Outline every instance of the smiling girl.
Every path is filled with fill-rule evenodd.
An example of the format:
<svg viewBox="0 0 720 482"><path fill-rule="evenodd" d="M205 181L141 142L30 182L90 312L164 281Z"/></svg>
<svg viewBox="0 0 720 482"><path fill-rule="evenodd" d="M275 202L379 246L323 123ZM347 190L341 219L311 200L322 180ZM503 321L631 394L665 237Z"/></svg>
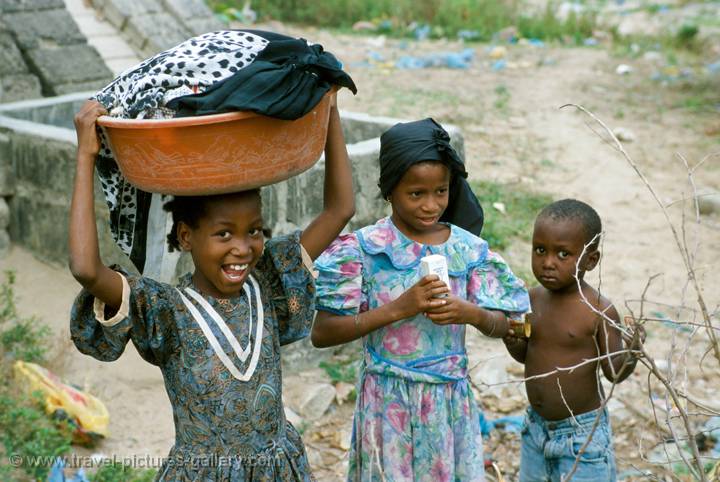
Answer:
<svg viewBox="0 0 720 482"><path fill-rule="evenodd" d="M99 147L95 120L106 111L99 103L88 101L75 118L78 141L77 166L70 220L70 270L84 288L73 305L70 326L73 341L80 351L103 361L117 360L130 340L145 360L161 369L173 411L176 432L175 443L156 480L251 481L304 481L313 480L300 436L283 414L280 347L308 335L313 316L314 284L311 269L312 261L327 247L354 213L351 172L336 106L331 109L326 148L324 210L304 231L264 241L260 190L213 196L177 197L165 207L173 213L174 225L168 239L170 247L190 252L195 271L181 278L177 287L105 266L100 258L94 210L93 173Z"/></svg>
<svg viewBox="0 0 720 482"><path fill-rule="evenodd" d="M465 166L449 143L447 132L432 119L396 125L381 136L380 191L392 206L392 215L351 234L341 236L317 259L317 315L311 337L316 346L333 346L363 337L363 364L358 389L348 480L427 481L483 480L484 467L478 408L468 382L465 328L469 324L489 337L500 338L508 333L508 318L529 310L527 290L499 256L489 251L486 242L479 237L483 219L481 207L467 184ZM420 276L420 258L433 254L445 256L451 281L448 287L434 275Z"/></svg>

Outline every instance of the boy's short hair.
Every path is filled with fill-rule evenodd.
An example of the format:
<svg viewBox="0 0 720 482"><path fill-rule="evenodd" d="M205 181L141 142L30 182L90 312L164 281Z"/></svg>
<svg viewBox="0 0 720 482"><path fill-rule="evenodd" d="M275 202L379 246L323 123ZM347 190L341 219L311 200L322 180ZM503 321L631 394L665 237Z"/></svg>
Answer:
<svg viewBox="0 0 720 482"><path fill-rule="evenodd" d="M594 249L598 249L602 227L602 222L597 212L589 205L581 201L574 199L563 199L552 203L545 207L538 215L538 219L547 217L555 219L569 219L576 220L580 222L585 232L585 244L592 242L588 248Z"/></svg>

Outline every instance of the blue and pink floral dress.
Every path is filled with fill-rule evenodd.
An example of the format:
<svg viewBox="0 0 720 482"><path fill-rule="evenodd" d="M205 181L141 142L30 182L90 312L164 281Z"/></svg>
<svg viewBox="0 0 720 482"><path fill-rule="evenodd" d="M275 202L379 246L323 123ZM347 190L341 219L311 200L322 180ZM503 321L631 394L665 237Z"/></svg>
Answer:
<svg viewBox="0 0 720 482"><path fill-rule="evenodd" d="M384 480L389 481L424 480L436 482L453 481L477 481L485 478L479 412L468 381L468 360L465 348L465 325L437 325L421 313L414 317L390 324L364 337L363 366L359 382L350 457L348 481ZM430 254L441 254L447 258L452 293L483 307L518 315L529 310L529 298L523 282L515 276L501 257L489 250L486 241L454 225L447 241L439 245L424 245L411 240L396 228L389 217L374 224L338 238L315 262L318 271L316 309L347 316L377 308L397 298L420 279L420 258Z"/></svg>

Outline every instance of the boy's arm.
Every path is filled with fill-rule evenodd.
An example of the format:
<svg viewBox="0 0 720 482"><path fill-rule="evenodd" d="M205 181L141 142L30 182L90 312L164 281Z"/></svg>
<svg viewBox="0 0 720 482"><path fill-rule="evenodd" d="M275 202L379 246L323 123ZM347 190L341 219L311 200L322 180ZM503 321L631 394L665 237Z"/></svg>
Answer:
<svg viewBox="0 0 720 482"><path fill-rule="evenodd" d="M604 314L615 323L611 323L603 317L596 335L596 339L602 355L619 352L625 349L622 337L622 333L618 327L620 324L620 318L614 306L610 305ZM618 383L626 379L634 370L637 363L637 358L630 353L621 353L608 358L604 358L601 362L601 367L606 378L611 382Z"/></svg>
<svg viewBox="0 0 720 482"><path fill-rule="evenodd" d="M528 339L516 337L516 336L509 335L504 337L503 336L503 341L511 357L520 363L525 363L526 354L528 345Z"/></svg>
<svg viewBox="0 0 720 482"><path fill-rule="evenodd" d="M104 265L100 259L94 205L94 174L95 160L99 150L99 142L96 131L96 119L107 112L97 101L86 101L74 119L78 139L77 164L70 214L69 239L69 267L76 280L94 296L105 303L109 308L117 309L121 304L123 286L122 279L117 273Z"/></svg>
<svg viewBox="0 0 720 482"><path fill-rule="evenodd" d="M325 152L325 167L323 211L315 218L303 232L300 239L302 245L313 260L317 258L338 235L355 213L355 203L351 169L341 125L339 113L334 99L331 106Z"/></svg>

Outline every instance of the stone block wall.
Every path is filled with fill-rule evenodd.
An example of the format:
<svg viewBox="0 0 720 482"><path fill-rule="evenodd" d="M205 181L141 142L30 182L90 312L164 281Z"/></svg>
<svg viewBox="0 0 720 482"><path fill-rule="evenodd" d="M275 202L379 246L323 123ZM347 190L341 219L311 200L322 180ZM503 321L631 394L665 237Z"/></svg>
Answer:
<svg viewBox="0 0 720 482"><path fill-rule="evenodd" d="M42 95L48 96L100 88L112 80L112 74L94 48L89 46L66 8L63 0L1 0L0 5L0 102L38 97Z"/></svg>
<svg viewBox="0 0 720 482"><path fill-rule="evenodd" d="M4 27L0 20L0 103L25 99L36 98L41 96L41 86L39 78L31 72L20 51L10 31Z"/></svg>
<svg viewBox="0 0 720 482"><path fill-rule="evenodd" d="M225 28L224 24L216 17L203 0L92 0L93 8L116 28L135 51L144 57L148 57L174 46L191 37L211 31Z"/></svg>
<svg viewBox="0 0 720 482"><path fill-rule="evenodd" d="M10 239L8 229L10 222L10 212L7 202L14 194L15 182L12 164L9 162L10 156L9 148L10 144L10 137L8 133L0 131L0 257L4 256L8 249L10 244Z"/></svg>

